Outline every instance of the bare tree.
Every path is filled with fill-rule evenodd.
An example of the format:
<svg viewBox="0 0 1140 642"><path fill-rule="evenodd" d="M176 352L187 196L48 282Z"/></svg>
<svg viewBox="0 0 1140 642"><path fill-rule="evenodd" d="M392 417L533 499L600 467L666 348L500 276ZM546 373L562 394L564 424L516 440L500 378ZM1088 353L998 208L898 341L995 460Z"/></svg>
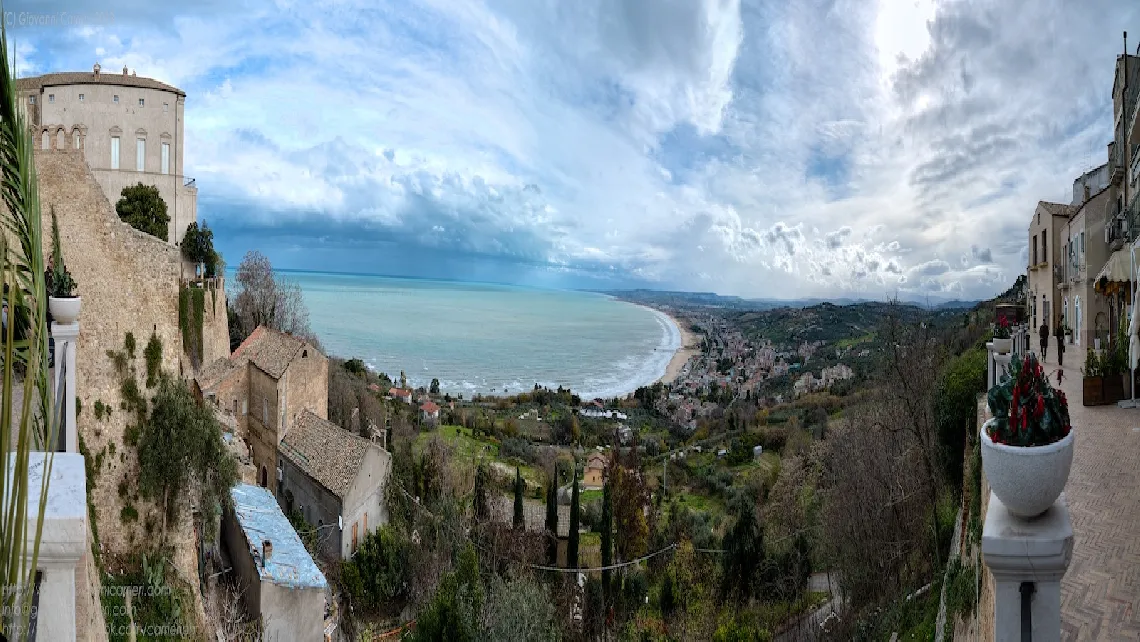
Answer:
<svg viewBox="0 0 1140 642"><path fill-rule="evenodd" d="M233 304L244 333L248 335L260 325L301 337L315 344L320 345L310 326L309 315L299 285L274 273L269 258L255 250L247 253L237 268L236 280L240 290Z"/></svg>

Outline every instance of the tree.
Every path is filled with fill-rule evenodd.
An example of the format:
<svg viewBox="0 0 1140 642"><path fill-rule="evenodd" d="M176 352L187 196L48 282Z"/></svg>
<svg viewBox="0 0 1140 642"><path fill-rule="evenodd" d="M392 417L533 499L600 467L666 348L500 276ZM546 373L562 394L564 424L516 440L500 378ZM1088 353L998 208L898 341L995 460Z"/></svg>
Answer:
<svg viewBox="0 0 1140 642"><path fill-rule="evenodd" d="M270 260L258 251L249 251L237 268L236 280L240 290L235 300L234 307L246 334L251 333L260 325L299 337L319 346L319 342L311 330L308 311L299 285L275 275Z"/></svg>
<svg viewBox="0 0 1140 642"><path fill-rule="evenodd" d="M484 604L484 595L478 568L478 559L472 544L468 542L460 553L457 568L444 576L434 597L417 619L416 625L408 637L413 642L474 642L482 639L480 621Z"/></svg>
<svg viewBox="0 0 1140 642"><path fill-rule="evenodd" d="M197 222L193 222L188 226L181 242L182 256L188 261L203 267L203 277L212 278L217 275L220 259L220 255L215 251L213 243L213 233L204 220L200 228Z"/></svg>
<svg viewBox="0 0 1140 642"><path fill-rule="evenodd" d="M488 478L488 470L486 464L480 463L476 469L475 475L474 492L474 512L476 523L485 522L489 517Z"/></svg>
<svg viewBox="0 0 1140 642"><path fill-rule="evenodd" d="M612 564L613 540L613 515L611 489L610 485L607 481L603 487L602 513L601 522L601 560L603 568ZM603 600L605 605L610 604L611 570L602 570L602 578Z"/></svg>
<svg viewBox="0 0 1140 642"><path fill-rule="evenodd" d="M731 530L725 533L721 547L725 552L722 558L723 569L721 594L726 597L733 596L745 603L753 594L760 568L764 560L764 536L763 529L757 520L752 498L744 495L736 499L733 511L736 515L736 520Z"/></svg>
<svg viewBox="0 0 1140 642"><path fill-rule="evenodd" d="M120 199L116 205L116 211L122 221L141 231L151 235L164 241L168 240L168 226L170 218L167 212L167 205L163 200L157 188L140 183L134 186L128 186L122 190Z"/></svg>
<svg viewBox="0 0 1140 642"><path fill-rule="evenodd" d="M580 518L579 495L578 474L576 466L573 472L573 484L569 522L569 538L567 552L567 564L568 568L578 568L579 540L579 522Z"/></svg>
<svg viewBox="0 0 1140 642"><path fill-rule="evenodd" d="M556 465L547 484L547 506L545 526L548 540L548 563L552 566L557 565L557 555L558 541L557 537L558 527L558 511L557 496L558 492L557 481L557 469Z"/></svg>
<svg viewBox="0 0 1140 642"><path fill-rule="evenodd" d="M483 614L486 627L486 640L506 640L522 642L556 642L561 636L557 623L555 606L544 586L533 579L525 576L505 580L496 575L491 580L489 594Z"/></svg>
<svg viewBox="0 0 1140 642"><path fill-rule="evenodd" d="M438 378L433 378L430 383L429 394L434 395L438 395L439 393L440 384Z"/></svg>
<svg viewBox="0 0 1140 642"><path fill-rule="evenodd" d="M145 496L156 499L163 510L162 532L165 537L167 523L177 519L179 506L184 502L183 492L196 481L202 495L201 505L211 509L228 499L228 490L237 479L236 466L221 439L221 427L209 409L199 404L181 381L163 374L151 406L151 414L142 432L138 446L139 473L138 480L140 490Z"/></svg>
<svg viewBox="0 0 1140 642"><path fill-rule="evenodd" d="M523 504L524 485L521 476L520 469L516 466L516 477L514 485L514 506L513 525L515 529L525 529L524 502Z"/></svg>

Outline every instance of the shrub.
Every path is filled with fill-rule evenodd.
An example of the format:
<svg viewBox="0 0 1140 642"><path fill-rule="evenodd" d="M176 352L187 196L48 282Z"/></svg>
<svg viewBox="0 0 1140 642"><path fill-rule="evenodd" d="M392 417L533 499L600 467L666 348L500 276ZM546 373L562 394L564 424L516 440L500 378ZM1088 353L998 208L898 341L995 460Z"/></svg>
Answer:
<svg viewBox="0 0 1140 642"><path fill-rule="evenodd" d="M948 614L961 614L968 617L972 615L977 605L977 568L973 566L966 566L961 563L960 559L956 558L950 561L947 575L946 596L946 606Z"/></svg>
<svg viewBox="0 0 1140 642"><path fill-rule="evenodd" d="M135 359L136 343L135 337L132 332L128 331L125 335L125 342L124 344L127 356L131 359Z"/></svg>
<svg viewBox="0 0 1140 642"><path fill-rule="evenodd" d="M152 335L147 344L144 350L144 356L146 364L146 388L153 388L157 383L161 367L162 353L162 342L153 331Z"/></svg>
<svg viewBox="0 0 1140 642"><path fill-rule="evenodd" d="M935 418L942 455L943 469L956 488L960 488L962 481L962 456L967 434L974 430L977 420L977 394L985 391L986 363L986 352L973 347L952 359L939 375L935 407Z"/></svg>
<svg viewBox="0 0 1140 642"><path fill-rule="evenodd" d="M121 377L125 376L127 371L128 362L126 352L107 350L106 353L111 360L117 373Z"/></svg>
<svg viewBox="0 0 1140 642"><path fill-rule="evenodd" d="M138 513L134 506L127 504L121 509L120 516L122 522L125 523L134 522L138 520Z"/></svg>

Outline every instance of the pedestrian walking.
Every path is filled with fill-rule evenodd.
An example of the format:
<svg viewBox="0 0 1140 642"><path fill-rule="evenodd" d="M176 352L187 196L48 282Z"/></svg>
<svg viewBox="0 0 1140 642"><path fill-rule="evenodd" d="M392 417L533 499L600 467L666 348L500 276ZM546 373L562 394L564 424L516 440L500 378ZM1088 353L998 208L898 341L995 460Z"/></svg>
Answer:
<svg viewBox="0 0 1140 642"><path fill-rule="evenodd" d="M1063 356L1065 349L1065 341L1066 337L1063 323L1057 325L1056 331L1058 347L1057 346L1058 365L1063 367Z"/></svg>
<svg viewBox="0 0 1140 642"><path fill-rule="evenodd" d="M1039 329L1041 360L1044 362L1047 358L1047 351L1049 335L1049 326L1044 320Z"/></svg>

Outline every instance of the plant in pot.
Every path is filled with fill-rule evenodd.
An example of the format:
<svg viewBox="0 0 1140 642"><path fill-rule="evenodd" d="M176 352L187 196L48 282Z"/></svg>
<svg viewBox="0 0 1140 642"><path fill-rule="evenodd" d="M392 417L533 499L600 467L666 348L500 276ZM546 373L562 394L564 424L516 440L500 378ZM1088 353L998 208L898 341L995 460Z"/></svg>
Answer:
<svg viewBox="0 0 1140 642"><path fill-rule="evenodd" d="M1071 427L1067 401L1063 392L1052 387L1041 365L1033 354L1012 360L1007 371L988 393L988 402L995 416L983 425L981 437L981 451L983 468L992 490L1012 514L1029 518L1039 516L1051 507L1065 487L1072 463L1074 438Z"/></svg>
<svg viewBox="0 0 1140 642"><path fill-rule="evenodd" d="M992 341L996 352L1000 354L1005 354L1010 352L1012 348L1011 328L1008 318L1004 315L999 315L995 321Z"/></svg>
<svg viewBox="0 0 1140 642"><path fill-rule="evenodd" d="M1083 392L1082 403L1086 406L1094 406L1104 403L1103 386L1103 367L1101 359L1093 348L1088 348L1085 363L1082 368L1083 382Z"/></svg>
<svg viewBox="0 0 1140 642"><path fill-rule="evenodd" d="M55 323L66 324L75 323L80 313L81 305L81 298L75 294L76 283L66 266L64 261L57 218L53 208L51 213L52 219L52 253L47 275L47 281L49 310Z"/></svg>

